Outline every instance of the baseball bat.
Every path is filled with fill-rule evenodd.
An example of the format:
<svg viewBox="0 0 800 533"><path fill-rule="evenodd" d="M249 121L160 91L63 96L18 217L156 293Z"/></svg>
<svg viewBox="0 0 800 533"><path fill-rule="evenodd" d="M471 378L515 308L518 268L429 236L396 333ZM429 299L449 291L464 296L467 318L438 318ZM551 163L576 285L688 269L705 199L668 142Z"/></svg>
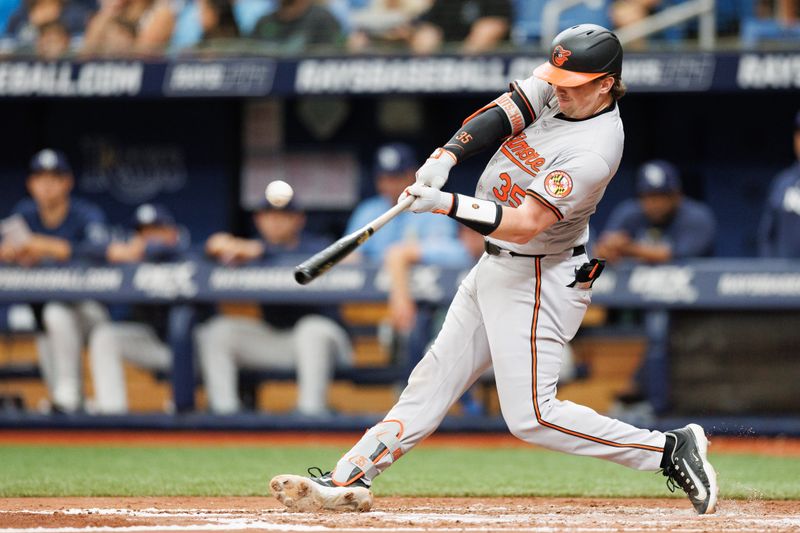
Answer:
<svg viewBox="0 0 800 533"><path fill-rule="evenodd" d="M352 252L366 241L377 231L387 223L409 207L414 200L415 196L408 196L397 204L375 219L356 231L341 238L337 241L311 257L296 267L294 273L295 280L301 285L305 285L320 276Z"/></svg>

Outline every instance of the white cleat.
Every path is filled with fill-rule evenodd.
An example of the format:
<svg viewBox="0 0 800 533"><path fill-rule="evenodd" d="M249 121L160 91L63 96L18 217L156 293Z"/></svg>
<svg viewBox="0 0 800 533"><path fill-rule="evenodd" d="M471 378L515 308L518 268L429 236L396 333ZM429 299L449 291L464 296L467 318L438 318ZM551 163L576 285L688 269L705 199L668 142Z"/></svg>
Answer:
<svg viewBox="0 0 800 533"><path fill-rule="evenodd" d="M296 475L287 474L275 476L270 482L270 492L279 501L286 506L287 510L298 512L316 512L324 510L341 511L355 511L362 512L371 510L373 502L373 496L370 490L363 486L352 485L344 487L322 484L326 481L319 482L315 479Z"/></svg>

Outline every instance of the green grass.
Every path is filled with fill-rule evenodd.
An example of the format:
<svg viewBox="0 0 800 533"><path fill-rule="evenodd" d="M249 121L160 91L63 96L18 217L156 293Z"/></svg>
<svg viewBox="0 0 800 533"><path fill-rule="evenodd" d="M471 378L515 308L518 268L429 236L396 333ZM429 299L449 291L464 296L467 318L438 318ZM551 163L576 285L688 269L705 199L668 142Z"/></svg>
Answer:
<svg viewBox="0 0 800 533"><path fill-rule="evenodd" d="M266 495L268 479L279 473L304 473L307 466L331 467L345 450L334 447L305 448L301 447L140 448L100 447L0 446L0 497L29 496L163 496L167 495L228 496ZM405 457L380 477L374 488L377 496L538 496L655 497L669 495L661 475L634 471L603 461L545 451L514 448L455 449L422 447ZM743 455L711 455L719 476L722 498L800 499L800 459Z"/></svg>

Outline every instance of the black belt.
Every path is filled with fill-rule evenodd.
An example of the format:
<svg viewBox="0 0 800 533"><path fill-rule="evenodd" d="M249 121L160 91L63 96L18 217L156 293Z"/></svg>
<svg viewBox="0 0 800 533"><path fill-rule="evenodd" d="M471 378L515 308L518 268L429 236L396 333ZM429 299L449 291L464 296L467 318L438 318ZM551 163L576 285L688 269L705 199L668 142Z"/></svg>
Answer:
<svg viewBox="0 0 800 533"><path fill-rule="evenodd" d="M513 251L503 249L487 240L484 241L485 247L485 251L490 255L497 256L506 251L510 256L515 257L542 258L548 254L539 254L535 255L518 253ZM580 245L573 248L572 256L575 257L586 253L586 249L584 245Z"/></svg>

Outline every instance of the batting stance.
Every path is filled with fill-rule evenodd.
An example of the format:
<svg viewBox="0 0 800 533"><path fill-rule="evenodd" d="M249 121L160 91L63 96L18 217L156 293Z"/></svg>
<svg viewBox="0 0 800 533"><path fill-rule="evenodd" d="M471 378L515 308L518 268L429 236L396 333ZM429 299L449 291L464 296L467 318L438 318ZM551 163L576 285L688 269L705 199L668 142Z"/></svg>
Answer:
<svg viewBox="0 0 800 533"><path fill-rule="evenodd" d="M624 136L617 101L625 92L621 78L622 48L615 34L599 26L585 24L567 29L554 39L550 60L535 69L532 77L511 84L510 90L470 117L445 146L436 150L417 173L417 181L403 193L416 198L409 208L415 212L435 212L452 218L486 235L486 252L461 285L434 344L412 373L398 403L341 458L332 472L311 474L311 478L289 475L276 476L270 483L271 492L288 507L297 510L338 509L368 510L373 502L369 488L375 477L435 430L451 406L488 367L493 365L502 414L512 433L526 442L555 450L601 458L644 471L663 471L670 489L681 486L699 514L715 512L717 497L716 474L707 459L708 442L703 429L695 424L665 433L640 429L555 397L562 347L575 335L591 299L591 285L603 267L602 261L587 259L588 221L620 163ZM479 179L475 197L441 192L451 168L458 162L500 139L504 140Z"/></svg>

